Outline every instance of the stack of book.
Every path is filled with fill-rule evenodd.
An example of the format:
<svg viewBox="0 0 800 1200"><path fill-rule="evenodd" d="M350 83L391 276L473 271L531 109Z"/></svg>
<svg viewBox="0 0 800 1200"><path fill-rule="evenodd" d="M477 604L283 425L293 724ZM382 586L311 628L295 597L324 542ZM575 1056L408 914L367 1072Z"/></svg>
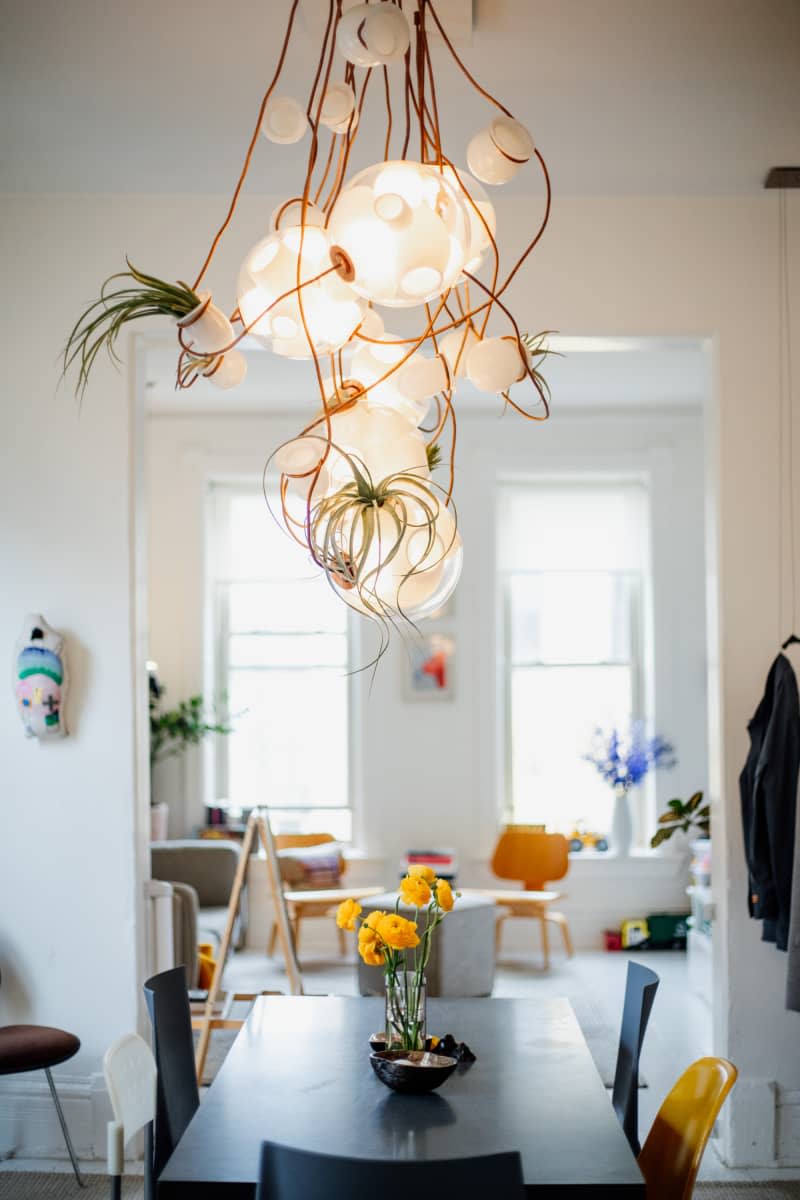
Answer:
<svg viewBox="0 0 800 1200"><path fill-rule="evenodd" d="M405 875L410 867L414 865L422 865L431 867L437 876L452 883L455 881L458 867L456 852L451 849L430 849L428 850L407 850L401 863L401 875Z"/></svg>

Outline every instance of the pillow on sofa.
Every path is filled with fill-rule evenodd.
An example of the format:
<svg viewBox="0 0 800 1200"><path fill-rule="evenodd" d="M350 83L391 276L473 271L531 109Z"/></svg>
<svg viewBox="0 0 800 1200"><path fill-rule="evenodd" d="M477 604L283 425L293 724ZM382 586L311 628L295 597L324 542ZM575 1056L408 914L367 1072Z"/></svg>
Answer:
<svg viewBox="0 0 800 1200"><path fill-rule="evenodd" d="M338 887L345 868L345 862L339 845L335 841L317 846L279 850L278 857L281 879L287 890L315 890Z"/></svg>

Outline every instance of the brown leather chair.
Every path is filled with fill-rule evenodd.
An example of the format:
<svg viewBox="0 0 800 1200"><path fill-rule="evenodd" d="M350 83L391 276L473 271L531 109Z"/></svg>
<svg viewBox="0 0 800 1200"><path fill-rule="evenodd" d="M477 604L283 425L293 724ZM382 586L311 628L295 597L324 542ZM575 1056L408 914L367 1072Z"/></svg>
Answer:
<svg viewBox="0 0 800 1200"><path fill-rule="evenodd" d="M72 1058L80 1048L80 1041L75 1035L56 1028L36 1025L17 1024L0 1027L0 1075L10 1075L40 1070L45 1073L76 1179L80 1187L85 1187L78 1165L68 1128L50 1069Z"/></svg>

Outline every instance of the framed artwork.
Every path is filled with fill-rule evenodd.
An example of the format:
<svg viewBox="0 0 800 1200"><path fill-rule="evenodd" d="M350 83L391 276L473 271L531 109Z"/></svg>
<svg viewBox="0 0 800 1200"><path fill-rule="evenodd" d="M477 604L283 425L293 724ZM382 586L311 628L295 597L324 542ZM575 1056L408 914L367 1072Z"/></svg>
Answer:
<svg viewBox="0 0 800 1200"><path fill-rule="evenodd" d="M406 698L412 700L448 700L453 698L453 674L455 647L455 640L452 635L437 632L424 635L421 639L416 639L408 646Z"/></svg>

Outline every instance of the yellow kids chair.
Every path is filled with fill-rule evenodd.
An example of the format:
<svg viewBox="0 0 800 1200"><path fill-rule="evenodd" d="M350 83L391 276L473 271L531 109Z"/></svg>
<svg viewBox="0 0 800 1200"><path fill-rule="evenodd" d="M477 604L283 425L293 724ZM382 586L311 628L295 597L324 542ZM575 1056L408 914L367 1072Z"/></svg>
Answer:
<svg viewBox="0 0 800 1200"><path fill-rule="evenodd" d="M718 1114L738 1075L736 1067L725 1059L707 1056L693 1063L676 1082L662 1104L638 1159L638 1163L647 1183L647 1200L691 1200L696 1177L705 1148Z"/></svg>

